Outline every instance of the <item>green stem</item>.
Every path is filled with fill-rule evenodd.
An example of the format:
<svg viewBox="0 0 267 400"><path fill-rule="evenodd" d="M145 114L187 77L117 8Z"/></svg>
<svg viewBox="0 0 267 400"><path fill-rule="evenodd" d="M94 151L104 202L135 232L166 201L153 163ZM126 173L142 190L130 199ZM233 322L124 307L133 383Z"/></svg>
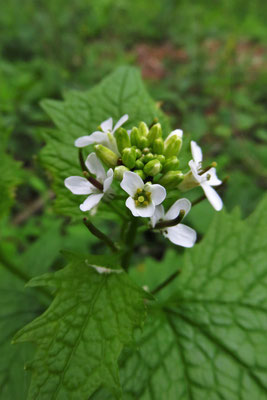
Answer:
<svg viewBox="0 0 267 400"><path fill-rule="evenodd" d="M133 218L129 224L129 226L127 231L125 237L124 243L126 247L126 249L122 256L121 263L122 268L123 268L127 271L130 265L131 258L134 248L135 240L137 232L139 222L137 218L135 218L137 217Z"/></svg>
<svg viewBox="0 0 267 400"><path fill-rule="evenodd" d="M153 290L152 289L151 294L153 294L153 295L157 293L167 286L168 285L179 275L180 271L178 270L177 270L164 281Z"/></svg>
<svg viewBox="0 0 267 400"><path fill-rule="evenodd" d="M87 218L84 218L83 221L85 225L92 234L102 241L108 245L113 252L117 252L118 250L117 248L110 238L93 225L92 221L91 223Z"/></svg>
<svg viewBox="0 0 267 400"><path fill-rule="evenodd" d="M18 278L23 282L26 284L27 283L33 278L29 276L23 271L8 260L0 249L0 263L7 271L11 273ZM51 300L52 296L51 295L45 288L41 287L37 287L34 289L41 293L47 297Z"/></svg>

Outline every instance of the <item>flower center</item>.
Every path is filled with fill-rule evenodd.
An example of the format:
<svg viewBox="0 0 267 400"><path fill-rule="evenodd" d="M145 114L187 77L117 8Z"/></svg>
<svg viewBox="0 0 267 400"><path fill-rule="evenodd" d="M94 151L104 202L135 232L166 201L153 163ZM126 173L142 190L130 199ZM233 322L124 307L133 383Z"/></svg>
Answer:
<svg viewBox="0 0 267 400"><path fill-rule="evenodd" d="M135 205L138 207L144 207L148 206L148 205L151 201L151 193L142 189L138 188L136 193L134 197Z"/></svg>

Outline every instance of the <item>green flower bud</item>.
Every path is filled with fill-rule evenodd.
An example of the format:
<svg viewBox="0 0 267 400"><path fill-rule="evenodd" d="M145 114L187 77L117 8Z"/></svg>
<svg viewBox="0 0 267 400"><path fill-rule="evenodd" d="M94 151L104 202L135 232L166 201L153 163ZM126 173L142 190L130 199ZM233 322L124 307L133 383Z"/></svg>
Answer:
<svg viewBox="0 0 267 400"><path fill-rule="evenodd" d="M142 180L144 180L146 176L145 175L143 170L134 170L133 172L137 174L141 177Z"/></svg>
<svg viewBox="0 0 267 400"><path fill-rule="evenodd" d="M179 161L177 157L175 156L171 156L173 157L168 158L165 163L164 165L163 172L165 173L172 170L175 171L177 171L179 167Z"/></svg>
<svg viewBox="0 0 267 400"><path fill-rule="evenodd" d="M117 165L118 157L113 151L106 147L100 144L94 146L95 151L100 160L109 167L113 168Z"/></svg>
<svg viewBox="0 0 267 400"><path fill-rule="evenodd" d="M158 182L161 185L168 189L172 189L176 188L178 184L182 181L184 176L181 171L169 171L163 175Z"/></svg>
<svg viewBox="0 0 267 400"><path fill-rule="evenodd" d="M124 172L129 171L130 170L126 167L122 165L120 166L115 167L114 172L114 178L120 181L124 178L123 177Z"/></svg>
<svg viewBox="0 0 267 400"><path fill-rule="evenodd" d="M147 124L144 122L140 122L139 127L138 127L140 132L142 136L147 136L147 135L149 131Z"/></svg>
<svg viewBox="0 0 267 400"><path fill-rule="evenodd" d="M140 133L137 127L133 127L131 131L130 136L131 144L133 145L138 146L138 138L141 137Z"/></svg>
<svg viewBox="0 0 267 400"><path fill-rule="evenodd" d="M169 138L166 139L164 143L164 155L168 158L170 157L178 154L180 150L182 144L182 140L175 135L174 135Z"/></svg>
<svg viewBox="0 0 267 400"><path fill-rule="evenodd" d="M149 131L148 136L147 134L148 141L149 146L151 144L157 139L162 137L162 129L160 123L156 123L158 124L153 125Z"/></svg>
<svg viewBox="0 0 267 400"><path fill-rule="evenodd" d="M157 138L152 144L153 151L158 154L163 154L164 150L164 142L162 138Z"/></svg>
<svg viewBox="0 0 267 400"><path fill-rule="evenodd" d="M134 148L132 147L127 147L129 148L125 148L122 153L122 161L124 165L131 169L135 166L136 157L136 153Z"/></svg>
<svg viewBox="0 0 267 400"><path fill-rule="evenodd" d="M148 141L146 137L144 136L142 136L138 141L138 147L142 149L146 148L148 144Z"/></svg>
<svg viewBox="0 0 267 400"><path fill-rule="evenodd" d="M156 159L149 161L144 167L144 171L146 175L150 176L154 176L158 174L161 171L162 167L161 163Z"/></svg>
<svg viewBox="0 0 267 400"><path fill-rule="evenodd" d="M116 140L118 149L121 154L125 147L126 148L131 146L131 144L129 136L127 132L124 128L119 128L115 133L114 135Z"/></svg>
<svg viewBox="0 0 267 400"><path fill-rule="evenodd" d="M165 165L165 160L166 162L165 156L160 154L161 155L157 155L156 158L160 161L162 165Z"/></svg>
<svg viewBox="0 0 267 400"><path fill-rule="evenodd" d="M140 158L142 155L142 153L140 149L136 148L135 150L136 154L136 158Z"/></svg>
<svg viewBox="0 0 267 400"><path fill-rule="evenodd" d="M151 152L147 154L144 156L144 162L146 163L156 158L155 157Z"/></svg>
<svg viewBox="0 0 267 400"><path fill-rule="evenodd" d="M141 169L141 171L144 167L144 163L140 160L138 160L135 162L135 166L137 169Z"/></svg>

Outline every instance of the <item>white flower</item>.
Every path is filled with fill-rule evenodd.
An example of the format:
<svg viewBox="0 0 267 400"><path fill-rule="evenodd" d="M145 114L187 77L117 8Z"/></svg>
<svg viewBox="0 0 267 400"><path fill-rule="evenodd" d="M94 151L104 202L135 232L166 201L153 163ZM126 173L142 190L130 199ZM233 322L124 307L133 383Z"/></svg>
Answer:
<svg viewBox="0 0 267 400"><path fill-rule="evenodd" d="M173 136L175 136L179 139L182 139L183 135L183 131L180 129L176 129L174 130L169 134L165 140L167 143L168 139L169 139Z"/></svg>
<svg viewBox="0 0 267 400"><path fill-rule="evenodd" d="M187 190L197 186L201 186L208 200L213 207L216 211L220 211L223 207L223 203L220 197L212 186L218 186L223 182L217 178L216 172L216 168L214 167L209 168L207 171L203 172L202 167L202 161L203 157L201 148L197 144L197 143L191 140L191 150L193 159L189 163L191 170L185 176L183 182L178 186L182 190Z"/></svg>
<svg viewBox="0 0 267 400"><path fill-rule="evenodd" d="M114 135L115 131L125 123L128 119L128 114L124 114L118 121L113 128L113 119L109 118L100 124L102 131L96 131L89 135L83 136L75 140L75 146L80 148L92 144L97 143L102 144L106 146L119 155L116 142Z"/></svg>
<svg viewBox="0 0 267 400"><path fill-rule="evenodd" d="M135 173L130 171L126 171L123 176L123 179L120 185L130 196L126 201L126 206L131 210L132 214L136 217L150 217L154 214L156 206L162 203L166 196L166 191L164 187L158 184L145 184L139 175Z"/></svg>
<svg viewBox="0 0 267 400"><path fill-rule="evenodd" d="M175 226L160 229L161 233L166 237L173 243L180 246L187 247L191 247L195 244L196 238L196 231L189 227L181 223L180 223ZM169 221L175 219L179 214L181 210L185 210L185 216L189 212L191 208L191 204L189 200L184 198L176 201L170 208L166 214L165 214L163 205L156 206L155 214L151 217L151 222L153 229L159 221Z"/></svg>
<svg viewBox="0 0 267 400"><path fill-rule="evenodd" d="M110 168L106 173L100 161L97 157L95 153L91 153L87 158L85 164L89 171L96 176L96 180L103 186L103 190L101 190L92 184L85 178L78 176L72 176L65 179L64 183L67 188L74 194L79 195L89 195L86 199L80 206L81 211L86 211L90 210L95 207L109 190L113 180L113 170Z"/></svg>

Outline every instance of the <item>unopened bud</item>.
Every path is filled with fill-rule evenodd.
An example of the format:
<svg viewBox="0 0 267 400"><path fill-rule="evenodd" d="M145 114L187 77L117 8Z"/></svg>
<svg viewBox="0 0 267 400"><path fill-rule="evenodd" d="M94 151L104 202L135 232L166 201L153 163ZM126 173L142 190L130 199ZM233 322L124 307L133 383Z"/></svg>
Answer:
<svg viewBox="0 0 267 400"><path fill-rule="evenodd" d="M158 124L153 125L149 131L147 136L148 140L148 145L152 144L155 140L162 137L162 129L160 123L156 123Z"/></svg>
<svg viewBox="0 0 267 400"><path fill-rule="evenodd" d="M144 163L140 160L136 160L135 165L136 168L139 169L143 169L144 167Z"/></svg>
<svg viewBox="0 0 267 400"><path fill-rule="evenodd" d="M138 127L140 132L142 136L147 136L147 135L149 131L149 129L146 123L144 122L140 122L139 127Z"/></svg>
<svg viewBox="0 0 267 400"><path fill-rule="evenodd" d="M162 169L162 166L160 162L156 159L149 161L144 167L144 171L146 175L150 176L154 176L158 174Z"/></svg>
<svg viewBox="0 0 267 400"><path fill-rule="evenodd" d="M94 146L95 151L97 155L101 160L101 161L109 167L113 168L117 165L118 157L113 151L106 147L100 144Z"/></svg>
<svg viewBox="0 0 267 400"><path fill-rule="evenodd" d="M146 176L145 175L143 170L134 170L133 172L137 174L141 177L142 180L144 180Z"/></svg>
<svg viewBox="0 0 267 400"><path fill-rule="evenodd" d="M164 143L164 154L166 158L168 158L172 156L176 156L179 152L182 144L182 140L175 135L174 135L171 137L166 139Z"/></svg>
<svg viewBox="0 0 267 400"><path fill-rule="evenodd" d="M166 160L164 155L159 154L159 155L156 156L156 158L160 161L162 165L165 165L165 160Z"/></svg>
<svg viewBox="0 0 267 400"><path fill-rule="evenodd" d="M138 146L138 138L140 135L139 131L137 127L133 127L130 134L130 138L132 146Z"/></svg>
<svg viewBox="0 0 267 400"><path fill-rule="evenodd" d="M144 156L144 162L146 163L154 159L155 157L151 152L149 153Z"/></svg>
<svg viewBox="0 0 267 400"><path fill-rule="evenodd" d="M183 180L183 175L181 171L169 171L163 175L160 179L158 183L168 189L172 189L176 188L179 183Z"/></svg>
<svg viewBox="0 0 267 400"><path fill-rule="evenodd" d="M120 181L124 178L123 177L124 172L128 171L130 170L126 167L121 165L122 166L119 166L115 167L114 172L114 178Z"/></svg>
<svg viewBox="0 0 267 400"><path fill-rule="evenodd" d="M168 158L165 163L164 165L163 172L165 173L172 170L174 171L178 170L179 166L179 161L177 157L175 156L171 156L173 157Z"/></svg>
<svg viewBox="0 0 267 400"><path fill-rule="evenodd" d="M139 139L138 143L138 147L142 149L146 148L148 145L148 141L146 137L144 136L143 136Z"/></svg>
<svg viewBox="0 0 267 400"><path fill-rule="evenodd" d="M132 147L127 147L129 148L125 148L122 153L122 161L124 165L130 169L132 169L135 165L136 157L136 153L134 148Z"/></svg>
<svg viewBox="0 0 267 400"><path fill-rule="evenodd" d="M124 128L119 128L115 133L114 135L116 140L118 149L120 153L126 148L131 146L131 144L129 136L127 132Z"/></svg>
<svg viewBox="0 0 267 400"><path fill-rule="evenodd" d="M153 151L158 154L163 154L164 150L164 142L162 138L157 138L152 144Z"/></svg>
<svg viewBox="0 0 267 400"><path fill-rule="evenodd" d="M136 154L136 158L140 158L142 155L142 153L140 149L136 148L135 150Z"/></svg>

